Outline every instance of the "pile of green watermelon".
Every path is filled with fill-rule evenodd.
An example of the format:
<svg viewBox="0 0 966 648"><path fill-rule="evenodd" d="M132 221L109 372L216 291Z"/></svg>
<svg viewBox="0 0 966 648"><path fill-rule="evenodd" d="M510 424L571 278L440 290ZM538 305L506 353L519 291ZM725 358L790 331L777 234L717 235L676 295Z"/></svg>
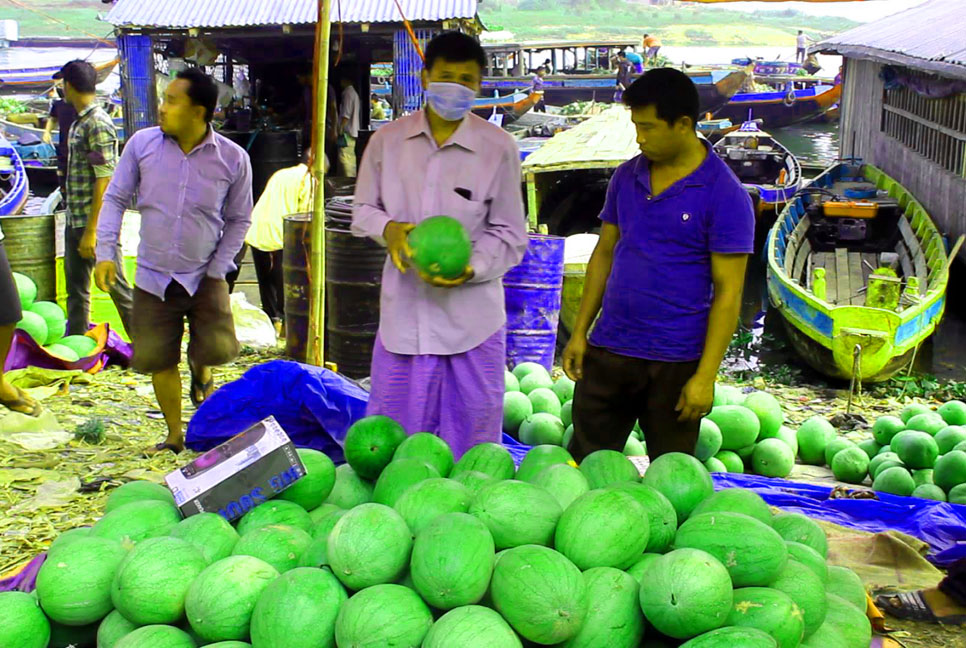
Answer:
<svg viewBox="0 0 966 648"><path fill-rule="evenodd" d="M67 321L63 309L55 302L36 301L37 291L36 284L28 277L15 271L13 275L20 299L23 315L16 328L21 329L50 354L68 362L75 362L90 355L98 345L93 338L82 335L65 336Z"/></svg>
<svg viewBox="0 0 966 648"><path fill-rule="evenodd" d="M505 371L505 385L503 430L509 435L527 445L557 445L567 448L573 435L572 411L575 383L565 375L560 375L555 381L544 366L534 362L524 362L516 365L512 371ZM627 439L623 451L627 456L645 456L647 452L643 434L639 424L635 423L634 429Z"/></svg>
<svg viewBox="0 0 966 648"><path fill-rule="evenodd" d="M478 444L457 461L444 441L426 432L407 436L400 426L386 417L368 417L351 426L345 441L346 464L335 468L324 454L300 449L308 474L278 497L254 508L233 525L215 514L203 513L181 520L168 490L146 482L131 482L111 493L104 516L91 528L67 531L51 545L34 594L0 593L0 624L8 645L20 648L149 648L316 648L321 647L520 648L524 645L552 645L573 648L632 648L640 646L696 648L868 648L871 633L863 584L853 572L826 564L827 544L823 530L803 515L774 513L756 494L736 488L714 493L709 472L694 456L670 453L654 461L643 480L631 460L615 450L593 453L577 468L564 448L550 444L533 446L517 469L504 446Z"/></svg>
<svg viewBox="0 0 966 648"><path fill-rule="evenodd" d="M923 404L911 404L905 407L898 416L882 416L875 421L872 430L873 438L857 444L835 434L834 428L822 419L809 419L799 429L800 457L803 463L829 466L838 481L856 484L871 484L874 490L897 495L966 504L966 403L953 400L935 410Z"/></svg>

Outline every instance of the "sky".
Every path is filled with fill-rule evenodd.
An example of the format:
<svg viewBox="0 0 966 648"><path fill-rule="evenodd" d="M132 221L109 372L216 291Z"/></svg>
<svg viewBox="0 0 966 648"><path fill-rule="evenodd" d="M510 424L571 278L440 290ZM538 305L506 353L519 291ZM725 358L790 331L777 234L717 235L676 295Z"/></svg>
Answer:
<svg viewBox="0 0 966 648"><path fill-rule="evenodd" d="M717 5L723 8L735 9L747 11L793 9L815 15L831 15L843 17L862 22L872 21L921 4L927 0L868 0L859 2L739 2Z"/></svg>

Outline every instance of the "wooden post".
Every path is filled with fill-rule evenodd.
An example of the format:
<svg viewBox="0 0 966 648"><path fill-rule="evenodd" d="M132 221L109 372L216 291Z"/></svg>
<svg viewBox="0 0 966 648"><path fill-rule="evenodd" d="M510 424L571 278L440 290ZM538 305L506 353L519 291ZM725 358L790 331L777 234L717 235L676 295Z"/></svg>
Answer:
<svg viewBox="0 0 966 648"><path fill-rule="evenodd" d="M325 306L325 271L324 152L330 42L330 12L331 0L319 0L315 42L315 83L314 90L313 151L312 160L313 194L309 280L310 292L307 361L317 366L323 366Z"/></svg>

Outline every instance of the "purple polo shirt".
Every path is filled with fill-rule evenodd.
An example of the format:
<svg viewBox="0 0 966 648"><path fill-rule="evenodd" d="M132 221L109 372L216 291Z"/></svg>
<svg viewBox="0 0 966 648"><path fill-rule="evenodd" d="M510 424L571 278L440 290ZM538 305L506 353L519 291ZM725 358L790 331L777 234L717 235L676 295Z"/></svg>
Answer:
<svg viewBox="0 0 966 648"><path fill-rule="evenodd" d="M703 351L713 293L711 270L711 254L753 253L755 221L750 197L735 175L709 148L707 158L694 172L670 186L657 197L651 195L649 162L642 154L621 165L610 181L601 220L618 226L621 235L615 249L612 270L606 286L600 317L590 336L590 343L620 355L666 362L687 362L699 360Z"/></svg>

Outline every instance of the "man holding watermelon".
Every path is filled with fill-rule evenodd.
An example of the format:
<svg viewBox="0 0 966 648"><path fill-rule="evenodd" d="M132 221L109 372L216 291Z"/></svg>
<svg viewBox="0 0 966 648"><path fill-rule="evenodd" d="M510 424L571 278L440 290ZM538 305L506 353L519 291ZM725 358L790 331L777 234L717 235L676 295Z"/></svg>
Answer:
<svg viewBox="0 0 966 648"><path fill-rule="evenodd" d="M600 238L588 266L583 295L572 337L563 355L564 371L577 382L573 410L574 434L569 449L576 461L599 449L621 450L636 420L643 426L650 460L668 452L693 453L701 417L711 410L716 374L737 324L747 257L753 250L755 218L749 196L732 172L694 132L700 107L697 90L687 75L668 67L647 71L624 92L623 101L631 110L641 154L620 166L611 179L601 217Z"/></svg>
<svg viewBox="0 0 966 648"><path fill-rule="evenodd" d="M384 242L390 254L383 272L379 331L374 348L371 374L372 386L367 414L382 414L397 420L410 433L431 432L445 439L457 457L477 443L500 441L505 369L505 315L502 275L521 261L528 242L521 194L519 153L511 135L471 113L487 60L481 46L471 37L451 31L434 38L427 47L422 81L429 107L382 127L372 138L362 160L355 197L352 232ZM473 245L469 263L456 268L455 275L417 270L430 252L444 253L452 246L441 241L454 233L444 222L434 219L435 233L419 237L419 254L414 258L415 239L408 238L415 226L443 214L461 223Z"/></svg>

